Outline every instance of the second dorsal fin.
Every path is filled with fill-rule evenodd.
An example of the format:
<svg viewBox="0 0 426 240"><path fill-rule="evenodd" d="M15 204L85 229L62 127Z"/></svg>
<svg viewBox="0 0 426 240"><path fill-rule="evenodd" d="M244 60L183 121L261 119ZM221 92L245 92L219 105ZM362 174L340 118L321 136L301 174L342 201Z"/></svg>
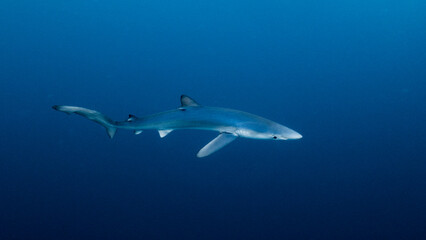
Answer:
<svg viewBox="0 0 426 240"><path fill-rule="evenodd" d="M181 107L186 107L190 106L191 107L200 106L200 104L199 104L193 99L185 95L181 95Z"/></svg>
<svg viewBox="0 0 426 240"><path fill-rule="evenodd" d="M129 116L127 120L129 122L135 121L137 118L135 115L129 114Z"/></svg>

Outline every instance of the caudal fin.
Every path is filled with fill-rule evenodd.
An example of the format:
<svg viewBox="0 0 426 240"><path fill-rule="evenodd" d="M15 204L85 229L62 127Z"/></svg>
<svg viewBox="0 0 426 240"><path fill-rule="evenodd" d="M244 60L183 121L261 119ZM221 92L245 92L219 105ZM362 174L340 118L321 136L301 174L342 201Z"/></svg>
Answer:
<svg viewBox="0 0 426 240"><path fill-rule="evenodd" d="M116 124L116 122L99 112L92 110L80 107L73 106L55 105L51 107L58 111L60 111L69 114L75 113L84 117L101 125L106 128L107 133L110 138L113 138L115 134L117 129Z"/></svg>

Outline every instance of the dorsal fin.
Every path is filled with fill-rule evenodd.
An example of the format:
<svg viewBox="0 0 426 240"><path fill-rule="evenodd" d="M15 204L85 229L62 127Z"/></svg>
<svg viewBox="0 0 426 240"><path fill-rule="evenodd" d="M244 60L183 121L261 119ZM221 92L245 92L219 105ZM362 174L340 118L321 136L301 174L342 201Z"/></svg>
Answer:
<svg viewBox="0 0 426 240"><path fill-rule="evenodd" d="M185 107L192 106L190 107L200 106L200 104L199 104L193 99L185 95L181 95L181 107Z"/></svg>

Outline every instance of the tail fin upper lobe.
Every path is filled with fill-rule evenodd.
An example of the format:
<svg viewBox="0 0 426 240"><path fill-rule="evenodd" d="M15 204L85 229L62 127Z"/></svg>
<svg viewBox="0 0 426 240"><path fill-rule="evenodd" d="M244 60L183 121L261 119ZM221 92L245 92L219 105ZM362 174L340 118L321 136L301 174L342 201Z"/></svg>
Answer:
<svg viewBox="0 0 426 240"><path fill-rule="evenodd" d="M101 125L106 128L107 133L110 138L113 138L115 134L117 129L116 124L116 122L112 120L108 117L97 111L75 106L54 105L52 108L58 111L60 111L69 114L75 113L84 117Z"/></svg>

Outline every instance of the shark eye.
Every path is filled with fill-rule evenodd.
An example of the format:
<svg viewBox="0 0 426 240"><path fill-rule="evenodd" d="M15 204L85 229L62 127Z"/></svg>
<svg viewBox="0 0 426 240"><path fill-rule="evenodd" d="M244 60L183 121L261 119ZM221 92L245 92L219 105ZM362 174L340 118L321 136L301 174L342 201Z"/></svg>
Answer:
<svg viewBox="0 0 426 240"><path fill-rule="evenodd" d="M273 139L277 139L277 136L273 136Z"/></svg>

